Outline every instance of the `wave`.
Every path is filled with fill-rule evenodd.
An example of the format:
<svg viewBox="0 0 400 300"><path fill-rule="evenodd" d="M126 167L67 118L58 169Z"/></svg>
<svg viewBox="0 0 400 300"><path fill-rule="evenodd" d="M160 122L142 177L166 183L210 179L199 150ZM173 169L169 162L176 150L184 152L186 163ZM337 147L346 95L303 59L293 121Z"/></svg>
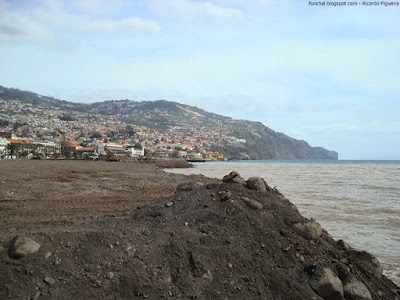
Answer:
<svg viewBox="0 0 400 300"><path fill-rule="evenodd" d="M388 186L384 186L368 185L362 185L361 188L364 189L381 190L399 190L400 192L400 189L398 187Z"/></svg>

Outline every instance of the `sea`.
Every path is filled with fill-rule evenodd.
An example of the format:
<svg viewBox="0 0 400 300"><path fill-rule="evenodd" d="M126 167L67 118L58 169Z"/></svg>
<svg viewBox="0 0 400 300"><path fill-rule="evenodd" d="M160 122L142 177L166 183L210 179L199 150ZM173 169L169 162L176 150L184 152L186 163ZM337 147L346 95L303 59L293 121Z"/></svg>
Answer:
<svg viewBox="0 0 400 300"><path fill-rule="evenodd" d="M297 160L266 160L264 161L238 161L194 163L194 168L186 169L171 169L167 172L183 174L201 174L206 176L220 179L232 171L236 171L246 179L253 176L263 177L270 187L275 187L293 203L297 206L302 215L309 218L313 218L318 222L336 239L343 239L356 249L366 250L375 255L383 265L385 275L400 285L400 161L378 161L344 160L333 161L325 160L317 161Z"/></svg>

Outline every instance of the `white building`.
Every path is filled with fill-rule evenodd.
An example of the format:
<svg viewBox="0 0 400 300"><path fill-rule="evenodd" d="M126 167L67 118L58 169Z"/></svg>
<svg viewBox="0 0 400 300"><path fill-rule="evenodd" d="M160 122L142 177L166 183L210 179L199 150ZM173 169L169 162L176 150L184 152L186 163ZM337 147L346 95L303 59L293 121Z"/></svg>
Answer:
<svg viewBox="0 0 400 300"><path fill-rule="evenodd" d="M37 147L36 151L40 153L46 154L50 154L61 153L61 145L58 143L47 141L34 141L33 144Z"/></svg>
<svg viewBox="0 0 400 300"><path fill-rule="evenodd" d="M9 143L6 138L2 137L0 137L0 155L5 152L5 149Z"/></svg>
<svg viewBox="0 0 400 300"><path fill-rule="evenodd" d="M107 150L115 154L125 154L129 156L130 157L137 157L144 156L144 148L142 145L142 149L136 149L133 147L128 147L117 144L108 143L104 143L100 141L94 141L95 149L95 153L98 155L107 155Z"/></svg>
<svg viewBox="0 0 400 300"><path fill-rule="evenodd" d="M144 156L144 147L141 148L143 149L136 149L132 147L128 147L130 148L125 148L125 150L131 158L132 157L137 157Z"/></svg>

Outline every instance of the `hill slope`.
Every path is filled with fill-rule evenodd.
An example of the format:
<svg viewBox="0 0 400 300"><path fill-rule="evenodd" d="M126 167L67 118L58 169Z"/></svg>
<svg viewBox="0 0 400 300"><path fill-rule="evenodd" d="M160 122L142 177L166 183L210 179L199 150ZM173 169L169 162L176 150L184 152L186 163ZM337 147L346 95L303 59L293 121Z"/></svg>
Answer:
<svg viewBox="0 0 400 300"><path fill-rule="evenodd" d="M292 138L282 133L278 133L258 122L238 120L208 112L199 108L165 100L147 101L114 100L87 104L67 102L29 92L5 88L0 86L0 99L7 101L15 101L48 107L50 109L54 108L61 109L65 112L77 112L94 115L108 116L126 123L142 126L162 131L170 131L184 128L179 134L188 136L198 132L204 132L207 137L204 142L210 144L210 149L222 153L227 157L235 159L246 157L253 159L338 159L338 153L319 147L312 147L306 142ZM228 137L220 140L218 136ZM212 132L211 136L207 136L207 132Z"/></svg>

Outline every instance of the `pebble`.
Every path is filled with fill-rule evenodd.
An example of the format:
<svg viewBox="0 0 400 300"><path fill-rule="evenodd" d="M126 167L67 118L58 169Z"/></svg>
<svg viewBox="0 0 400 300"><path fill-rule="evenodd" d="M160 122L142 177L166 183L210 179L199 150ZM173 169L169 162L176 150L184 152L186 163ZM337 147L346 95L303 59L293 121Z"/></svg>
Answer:
<svg viewBox="0 0 400 300"><path fill-rule="evenodd" d="M48 259L52 254L49 250L44 256L45 259Z"/></svg>
<svg viewBox="0 0 400 300"><path fill-rule="evenodd" d="M171 201L166 203L166 207L170 207L173 206L174 203Z"/></svg>
<svg viewBox="0 0 400 300"><path fill-rule="evenodd" d="M187 226L190 224L187 222L184 223L186 227Z"/></svg>
<svg viewBox="0 0 400 300"><path fill-rule="evenodd" d="M228 263L228 267L230 270L233 266L231 263Z"/></svg>
<svg viewBox="0 0 400 300"><path fill-rule="evenodd" d="M49 277L45 277L44 279L44 283L45 282L50 285L54 285L56 282L53 278Z"/></svg>
<svg viewBox="0 0 400 300"><path fill-rule="evenodd" d="M221 201L226 201L230 199L232 195L231 192L228 191L223 193L222 192Z"/></svg>
<svg viewBox="0 0 400 300"><path fill-rule="evenodd" d="M107 275L108 280L109 279L113 279L115 275L113 272L109 272Z"/></svg>

